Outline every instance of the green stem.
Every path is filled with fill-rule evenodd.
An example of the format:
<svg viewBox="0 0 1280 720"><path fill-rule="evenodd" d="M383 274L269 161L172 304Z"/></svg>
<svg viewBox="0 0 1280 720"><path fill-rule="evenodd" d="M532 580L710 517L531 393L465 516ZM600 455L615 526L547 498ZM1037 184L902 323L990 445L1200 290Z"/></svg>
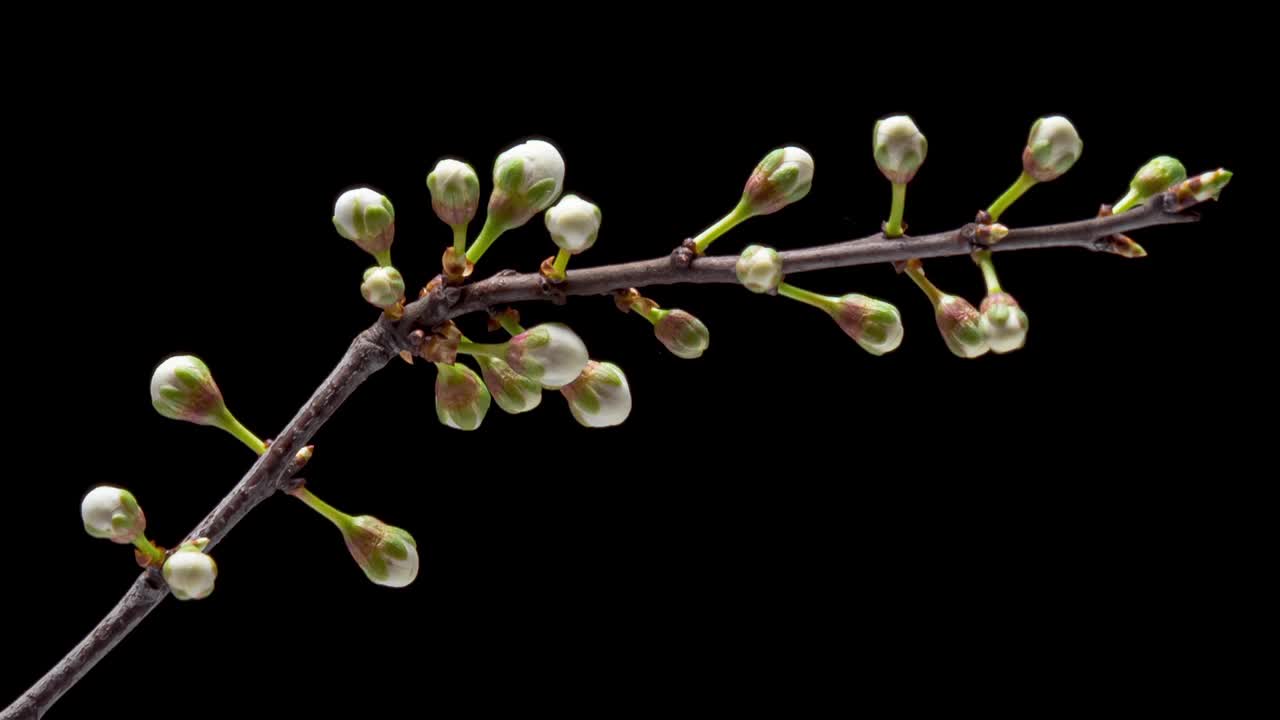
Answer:
<svg viewBox="0 0 1280 720"><path fill-rule="evenodd" d="M973 259L979 266L982 271L987 287L988 294L1002 293L992 259L992 254L990 250L980 250L973 253Z"/></svg>
<svg viewBox="0 0 1280 720"><path fill-rule="evenodd" d="M147 537L141 535L133 540L133 545L146 556L157 566L162 566L166 558L165 553L155 546Z"/></svg>
<svg viewBox="0 0 1280 720"><path fill-rule="evenodd" d="M642 309L639 304L631 304L630 309L643 317L655 326L668 311L658 307L652 307L647 310Z"/></svg>
<svg viewBox="0 0 1280 720"><path fill-rule="evenodd" d="M452 226L453 236L453 245L455 252L459 255L464 254L466 249L466 231L467 225L464 223Z"/></svg>
<svg viewBox="0 0 1280 720"><path fill-rule="evenodd" d="M751 210L745 196L732 211L694 238L696 250L700 255L716 239L751 216Z"/></svg>
<svg viewBox="0 0 1280 720"><path fill-rule="evenodd" d="M831 313L835 302L833 298L799 288L786 282L781 282L777 289L779 295L801 302Z"/></svg>
<svg viewBox="0 0 1280 720"><path fill-rule="evenodd" d="M496 239L504 232L505 228L501 227L490 215L486 220L477 238L472 244L471 248L466 251L466 259L473 263L477 263Z"/></svg>
<svg viewBox="0 0 1280 720"><path fill-rule="evenodd" d="M290 493L333 523L340 529L345 529L351 525L352 521L351 516L345 514L321 500L306 488L302 487Z"/></svg>
<svg viewBox="0 0 1280 720"><path fill-rule="evenodd" d="M884 231L885 236L889 238L898 238L904 233L901 226L904 212L906 183L892 183L892 199L891 214Z"/></svg>
<svg viewBox="0 0 1280 720"><path fill-rule="evenodd" d="M1141 203L1143 199L1135 189L1131 188L1126 194L1112 209L1112 213L1118 215L1128 210Z"/></svg>
<svg viewBox="0 0 1280 720"><path fill-rule="evenodd" d="M244 426L228 411L224 411L220 426L247 446L258 455L264 454L268 446L253 433Z"/></svg>
<svg viewBox="0 0 1280 720"><path fill-rule="evenodd" d="M563 276L571 255L570 251L561 248L557 254L553 266L553 268L559 276Z"/></svg>
<svg viewBox="0 0 1280 720"><path fill-rule="evenodd" d="M512 317L505 313L501 313L497 317L499 323L503 329L513 336L523 333L526 330Z"/></svg>
<svg viewBox="0 0 1280 720"><path fill-rule="evenodd" d="M910 261L906 268L906 272L928 297L930 301L936 308L945 294L941 291L930 281L925 276L922 266Z"/></svg>
<svg viewBox="0 0 1280 720"><path fill-rule="evenodd" d="M392 266L390 250L389 248L374 254L377 261L380 266L385 267Z"/></svg>
<svg viewBox="0 0 1280 720"><path fill-rule="evenodd" d="M1002 213L1028 190L1039 182L1024 171L1014 183L986 210L991 217L991 223L996 222Z"/></svg>
<svg viewBox="0 0 1280 720"><path fill-rule="evenodd" d="M487 356L502 359L506 355L507 343L486 344L470 342L471 341L461 340L458 346L457 352L477 356Z"/></svg>

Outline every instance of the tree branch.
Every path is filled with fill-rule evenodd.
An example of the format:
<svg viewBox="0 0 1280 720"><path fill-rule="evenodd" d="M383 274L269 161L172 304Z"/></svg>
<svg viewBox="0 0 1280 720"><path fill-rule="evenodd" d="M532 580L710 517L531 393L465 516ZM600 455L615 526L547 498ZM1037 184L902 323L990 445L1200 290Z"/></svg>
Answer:
<svg viewBox="0 0 1280 720"><path fill-rule="evenodd" d="M209 537L210 548L221 540L243 516L276 491L284 488L298 470L295 455L363 381L382 367L400 350L408 348L408 334L417 328L429 328L454 317L509 303L608 293L621 289L682 283L738 283L734 268L738 256L699 257L688 263L681 261L678 251L670 257L569 271L565 283L552 287L540 275L502 272L485 280L461 287L443 287L408 305L400 322L392 323L385 316L355 338L340 362L230 493L188 534L187 539ZM0 720L31 720L38 718L119 642L170 592L158 570L144 571L108 615L49 672L0 714ZM953 231L890 240L879 234L856 240L782 252L784 271L790 274L816 270L931 257L965 255L982 246L975 239L976 224L969 224ZM1199 217L1181 212L1168 192L1122 215L1014 230L991 250L1004 251L1054 247L1082 247L1099 251L1098 239L1143 227L1195 221Z"/></svg>

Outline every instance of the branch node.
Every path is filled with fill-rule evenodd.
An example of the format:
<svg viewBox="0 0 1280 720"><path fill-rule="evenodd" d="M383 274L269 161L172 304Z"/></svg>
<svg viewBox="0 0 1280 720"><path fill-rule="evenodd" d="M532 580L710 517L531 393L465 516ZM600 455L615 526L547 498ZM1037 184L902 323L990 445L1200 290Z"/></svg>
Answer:
<svg viewBox="0 0 1280 720"><path fill-rule="evenodd" d="M670 258L672 266L682 269L689 269L698 255L696 244L691 238L687 238L671 253Z"/></svg>
<svg viewBox="0 0 1280 720"><path fill-rule="evenodd" d="M538 280L539 290L542 295L548 298L554 305L564 305L567 301L567 294L563 283L557 283L553 282L544 276L539 275Z"/></svg>

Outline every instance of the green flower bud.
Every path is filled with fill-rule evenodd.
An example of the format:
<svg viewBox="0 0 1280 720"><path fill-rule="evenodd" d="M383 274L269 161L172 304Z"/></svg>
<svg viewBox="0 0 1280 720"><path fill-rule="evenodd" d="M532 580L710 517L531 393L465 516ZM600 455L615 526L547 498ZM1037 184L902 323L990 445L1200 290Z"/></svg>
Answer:
<svg viewBox="0 0 1280 720"><path fill-rule="evenodd" d="M985 354L990 348L989 342L981 324L981 315L968 301L954 295L942 294L935 307L935 314L937 325L948 348L956 355L963 358L974 358Z"/></svg>
<svg viewBox="0 0 1280 720"><path fill-rule="evenodd" d="M703 323L690 313L679 309L671 310L657 309L653 312L657 318L654 324L655 335L672 354L684 359L694 359L700 357L709 346L709 331Z"/></svg>
<svg viewBox="0 0 1280 720"><path fill-rule="evenodd" d="M749 245L741 254L735 266L737 278L743 286L755 293L766 293L775 291L783 277L782 260L777 251L769 247L758 245Z"/></svg>
<svg viewBox="0 0 1280 720"><path fill-rule="evenodd" d="M217 575L217 566L213 558L203 552L203 548L208 544L208 538L201 538L195 541L183 544L166 559L162 571L163 576L174 596L180 600L203 599L212 593Z"/></svg>
<svg viewBox="0 0 1280 720"><path fill-rule="evenodd" d="M1083 144L1075 128L1065 117L1059 116L1042 117L1033 124L1023 156L1024 170L1026 174L1038 181L1044 182L1054 180L1071 168L1080 157Z"/></svg>
<svg viewBox="0 0 1280 720"><path fill-rule="evenodd" d="M369 579L376 584L388 587L398 588L407 586L416 578L419 568L419 556L414 539L408 532L385 523L372 516L365 515L355 517L340 525L348 551Z"/></svg>
<svg viewBox="0 0 1280 720"><path fill-rule="evenodd" d="M491 396L480 377L467 366L460 364L452 365L437 363L438 372L435 388L435 402L438 419L441 423L453 428L463 430L474 430L480 426L490 405Z"/></svg>
<svg viewBox="0 0 1280 720"><path fill-rule="evenodd" d="M987 295L981 305L980 326L992 350L997 353L1006 353L1019 349L1024 345L1029 327L1028 317L1011 295L1003 292L995 292Z"/></svg>
<svg viewBox="0 0 1280 720"><path fill-rule="evenodd" d="M555 244L560 248L576 255L594 246L601 224L602 215L599 207L574 195L566 195L555 206L548 209L545 215L545 222Z"/></svg>
<svg viewBox="0 0 1280 720"><path fill-rule="evenodd" d="M847 294L836 299L829 312L844 332L866 351L877 356L893 351L900 345L904 332L900 314L896 307L890 303L858 294Z"/></svg>
<svg viewBox="0 0 1280 720"><path fill-rule="evenodd" d="M222 396L207 366L198 358L189 355L170 357L160 364L153 373L150 389L153 406L162 416L203 425L223 426L229 416Z"/></svg>
<svg viewBox="0 0 1280 720"><path fill-rule="evenodd" d="M1186 178L1185 167L1176 159L1169 156L1159 156L1151 160L1139 170L1131 182L1129 191L1111 210L1116 214L1122 213L1140 204L1155 195L1163 192Z"/></svg>
<svg viewBox="0 0 1280 720"><path fill-rule="evenodd" d="M438 217L446 224L450 226L466 225L472 220L478 207L480 192L478 177L474 169L468 164L454 159L442 159L438 163L425 179L432 199L432 207Z"/></svg>
<svg viewBox="0 0 1280 720"><path fill-rule="evenodd" d="M542 140L530 140L501 153L495 162L493 178L494 188L489 201L488 210L491 219L505 229L512 229L523 225L535 215L550 206L559 196L563 188L565 165L562 156L554 146Z"/></svg>
<svg viewBox="0 0 1280 720"><path fill-rule="evenodd" d="M814 161L809 153L797 147L787 147L773 150L756 167L744 188L743 201L752 215L763 215L775 212L807 195L810 190L814 171Z"/></svg>
<svg viewBox="0 0 1280 720"><path fill-rule="evenodd" d="M579 376L571 383L559 389L568 402L572 415L582 425L595 428L620 425L628 416L632 405L630 389L624 373L619 367L611 363L590 361Z"/></svg>
<svg viewBox="0 0 1280 720"><path fill-rule="evenodd" d="M589 362L589 356L584 343L568 326L558 323L545 323L522 332L509 341L505 359L508 365L516 372L541 383L545 388L557 389L575 380Z"/></svg>
<svg viewBox="0 0 1280 720"><path fill-rule="evenodd" d="M87 533L93 537L107 539L120 544L129 544L144 533L146 525L145 516L132 494L125 490L109 486L99 486L90 491L82 500L81 511L83 524Z"/></svg>
<svg viewBox="0 0 1280 720"><path fill-rule="evenodd" d="M540 383L516 372L504 361L500 359L481 355L477 359L482 369L483 379L493 399L503 411L512 414L526 412L537 407L542 399L542 387Z"/></svg>
<svg viewBox="0 0 1280 720"><path fill-rule="evenodd" d="M873 151L876 163L883 175L894 184L906 184L913 178L925 160L927 153L927 141L910 117L905 115L896 115L878 121L873 130Z"/></svg>
<svg viewBox="0 0 1280 720"><path fill-rule="evenodd" d="M390 266L374 266L365 271L361 288L362 295L367 302L384 310L395 305L404 298L405 283L398 270Z"/></svg>
<svg viewBox="0 0 1280 720"><path fill-rule="evenodd" d="M335 203L333 222L339 234L384 262L394 237L394 209L388 198L368 188L357 188L343 193Z"/></svg>

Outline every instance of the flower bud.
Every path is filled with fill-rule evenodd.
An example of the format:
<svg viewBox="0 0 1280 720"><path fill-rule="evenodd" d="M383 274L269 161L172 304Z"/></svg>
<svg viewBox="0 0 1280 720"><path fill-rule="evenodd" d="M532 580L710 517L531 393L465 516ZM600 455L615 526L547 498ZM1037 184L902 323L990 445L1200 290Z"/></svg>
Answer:
<svg viewBox="0 0 1280 720"><path fill-rule="evenodd" d="M217 566L213 558L203 552L203 548L208 544L208 538L201 538L195 541L183 544L167 558L163 566L162 574L174 596L180 600L203 599L213 591L217 573Z"/></svg>
<svg viewBox="0 0 1280 720"><path fill-rule="evenodd" d="M1011 295L1003 292L995 292L987 295L981 305L980 326L992 350L997 353L1006 353L1019 349L1024 345L1029 327L1028 317Z"/></svg>
<svg viewBox="0 0 1280 720"><path fill-rule="evenodd" d="M577 379L559 390L569 402L571 413L578 422L587 427L607 427L621 424L629 415L632 404L630 389L624 373L617 365L605 362L590 361Z"/></svg>
<svg viewBox="0 0 1280 720"><path fill-rule="evenodd" d="M904 184L910 181L924 162L927 152L927 140L908 115L895 115L876 122L873 132L873 151L876 163L883 175L894 184Z"/></svg>
<svg viewBox="0 0 1280 720"><path fill-rule="evenodd" d="M755 293L766 293L775 291L783 278L782 261L777 251L769 247L758 245L749 245L741 254L735 266L737 278L743 286Z"/></svg>
<svg viewBox="0 0 1280 720"><path fill-rule="evenodd" d="M494 186L488 208L491 218L507 229L522 226L535 215L550 206L560 195L564 183L565 164L558 150L550 143L540 140L530 140L501 153L495 161L493 178Z"/></svg>
<svg viewBox="0 0 1280 720"><path fill-rule="evenodd" d="M132 494L125 490L109 486L99 486L90 491L82 500L81 511L83 524L87 533L93 537L107 539L120 544L129 544L144 533L146 525L145 516Z"/></svg>
<svg viewBox="0 0 1280 720"><path fill-rule="evenodd" d="M877 356L894 350L900 345L904 332L900 314L896 307L890 303L858 294L846 294L836 300L830 311L832 316L844 332L866 351Z"/></svg>
<svg viewBox="0 0 1280 720"><path fill-rule="evenodd" d="M438 372L435 388L435 401L437 416L441 423L453 428L463 430L473 430L479 427L490 406L491 396L480 377L468 367L462 364L449 364L437 363Z"/></svg>
<svg viewBox="0 0 1280 720"><path fill-rule="evenodd" d="M987 337L981 325L981 315L969 302L957 296L942 294L936 304L935 311L937 325L948 348L956 355L963 358L973 358L985 354L990 348Z"/></svg>
<svg viewBox="0 0 1280 720"><path fill-rule="evenodd" d="M161 415L173 419L182 420L202 425L223 426L228 415L222 396L207 366L198 358L189 355L170 357L160 364L153 373L150 389L153 406Z"/></svg>
<svg viewBox="0 0 1280 720"><path fill-rule="evenodd" d="M596 241L602 217L599 207L574 195L566 195L555 206L550 208L545 215L546 226L557 246L576 255L590 248Z"/></svg>
<svg viewBox="0 0 1280 720"><path fill-rule="evenodd" d="M775 212L790 204L803 198L810 191L814 170L814 161L809 153L797 147L788 147L773 150L756 167L745 186L743 200L752 215L763 215Z"/></svg>
<svg viewBox="0 0 1280 720"><path fill-rule="evenodd" d="M365 271L361 288L361 292L365 300L371 304L384 310L393 306L403 299L405 287L404 281L398 270L390 266L374 266Z"/></svg>
<svg viewBox="0 0 1280 720"><path fill-rule="evenodd" d="M394 209L389 199L369 188L357 188L343 193L335 203L333 222L338 233L382 261L391 246L394 235Z"/></svg>
<svg viewBox="0 0 1280 720"><path fill-rule="evenodd" d="M478 207L479 199L479 183L477 174L469 164L454 159L443 159L438 162L435 167L427 176L426 181L432 200L432 207L438 217L446 224L452 226L464 226L472 220Z"/></svg>
<svg viewBox="0 0 1280 720"><path fill-rule="evenodd" d="M657 317L654 327L655 335L672 354L684 359L694 359L700 357L709 345L709 331L705 325L693 315L683 310L665 310L659 309L654 311Z"/></svg>
<svg viewBox="0 0 1280 720"><path fill-rule="evenodd" d="M511 414L516 414L532 410L538 406L542 398L542 387L540 383L516 372L504 361L500 359L481 355L477 359L482 369L482 376L494 402L504 411Z"/></svg>
<svg viewBox="0 0 1280 720"><path fill-rule="evenodd" d="M402 529L389 525L371 516L365 515L352 518L341 526L345 542L350 553L369 579L376 584L396 588L408 586L416 578L419 567L419 557L415 542L411 535Z"/></svg>
<svg viewBox="0 0 1280 720"><path fill-rule="evenodd" d="M1154 158L1141 168L1130 183L1131 189L1137 193L1142 200L1167 190L1175 184L1184 180L1187 176L1185 168L1181 162L1170 156L1159 156Z"/></svg>
<svg viewBox="0 0 1280 720"><path fill-rule="evenodd" d="M1069 170L1080 157L1082 150L1082 142L1075 128L1064 116L1050 116L1038 119L1032 127L1023 156L1024 172L1035 180L1043 182L1054 180Z"/></svg>
<svg viewBox="0 0 1280 720"><path fill-rule="evenodd" d="M568 326L558 323L546 323L534 327L513 337L509 342L505 359L508 365L516 372L541 383L544 387L556 389L575 380L589 362L589 356L584 343Z"/></svg>

